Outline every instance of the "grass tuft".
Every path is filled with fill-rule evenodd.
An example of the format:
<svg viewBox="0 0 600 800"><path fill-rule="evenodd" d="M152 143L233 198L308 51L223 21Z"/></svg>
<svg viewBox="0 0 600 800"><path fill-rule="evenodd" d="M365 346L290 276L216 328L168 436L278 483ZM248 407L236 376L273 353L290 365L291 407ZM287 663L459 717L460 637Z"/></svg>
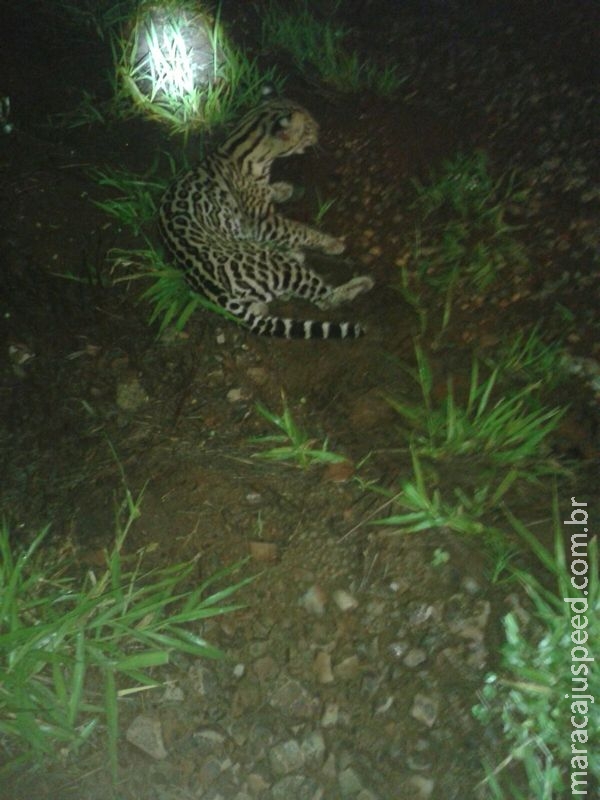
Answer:
<svg viewBox="0 0 600 800"><path fill-rule="evenodd" d="M202 658L223 658L223 653L203 639L199 627L204 619L233 611L241 606L230 602L231 595L247 583L248 579L218 589L235 574L238 565L226 568L198 585L193 579L196 561L147 570L143 568L144 552L138 554L132 566L122 550L128 533L140 510L141 495L135 499L128 493L117 515L115 542L106 555L106 565L98 574L91 569L83 579L73 576L77 569L73 563L50 561L42 549L49 528L42 530L25 550L16 547L6 523L0 530L0 745L4 751L5 773L25 763L75 755L93 738L103 737L113 780L117 780L119 725L119 697L162 686L159 668L169 663L176 652Z"/></svg>
<svg viewBox="0 0 600 800"><path fill-rule="evenodd" d="M554 499L554 552L545 548L531 531L510 513L508 519L512 528L554 580L556 589L550 590L528 571L513 567L509 568L525 589L531 601L528 625L513 611L504 618L505 641L499 673L488 673L479 704L472 709L474 714L488 730L491 722L501 726L509 752L496 767L489 766L485 781L490 797L495 800L526 797L532 800L560 800L570 788L569 769L573 755L572 746L589 752L587 775L588 789L600 779L600 755L591 741L587 744L575 744L571 737L571 695L574 684L571 655L573 626L571 606L562 598L578 598L587 608L587 642L600 642L600 583L598 571L598 545L596 537L590 540L587 556L589 582L585 594L573 588L569 564L566 559L558 502ZM585 684L587 694L597 699L600 694L600 670L593 661L584 673L579 671L578 690ZM597 704L589 703L586 729L593 737L600 727L600 710ZM527 794L522 794L518 787L524 777L528 790Z"/></svg>
<svg viewBox="0 0 600 800"><path fill-rule="evenodd" d="M319 447L317 440L308 436L297 424L293 417L284 394L282 393L283 412L279 414L274 413L260 403L255 404L259 414L281 433L251 437L250 442L254 444L271 444L278 445L261 452L253 454L255 458L272 461L296 463L301 469L306 469L315 464L322 464L341 463L347 460L344 456L327 450L328 442L326 438Z"/></svg>
<svg viewBox="0 0 600 800"><path fill-rule="evenodd" d="M355 92L368 89L376 94L386 97L394 94L404 82L395 65L380 66L374 62L362 59L356 52L349 51L345 45L351 31L325 15L316 16L311 9L308 2L295 3L293 11L276 2L271 2L262 13L262 39L264 49L280 48L290 55L297 69L309 78L316 77L339 92Z"/></svg>

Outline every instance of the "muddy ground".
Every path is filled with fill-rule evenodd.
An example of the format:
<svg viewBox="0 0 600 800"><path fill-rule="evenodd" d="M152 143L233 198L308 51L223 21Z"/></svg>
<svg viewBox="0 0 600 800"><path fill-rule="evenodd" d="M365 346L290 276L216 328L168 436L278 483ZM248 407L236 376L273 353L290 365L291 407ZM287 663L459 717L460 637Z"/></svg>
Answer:
<svg viewBox="0 0 600 800"><path fill-rule="evenodd" d="M122 701L123 730L141 712L160 723L167 758L156 759L123 740L121 797L149 800L300 798L405 800L485 797L483 760L504 757L500 731L483 728L470 714L485 674L498 664L502 616L519 601L514 584L492 584L490 556L480 542L437 530L404 537L384 535L368 523L387 509L365 481L392 489L410 474L410 461L385 394L407 394L406 365L414 366L415 315L395 288L408 245L410 182L457 152L484 148L498 176L517 168L532 192L523 233L535 267L528 275L506 273L485 297L461 297L446 338L431 356L441 387L450 373L463 381L470 359L539 321L545 338L564 342L572 355L598 363L597 148L594 135L593 3L522 4L398 3L381 1L343 4L361 53L393 55L408 78L394 99L327 93L291 73L286 91L309 108L321 124L321 148L278 167L306 190L287 212L296 219L312 219L320 196L337 198L322 226L347 238L347 258L313 260L336 283L368 271L377 287L344 311L367 325L369 335L357 342L283 342L256 338L212 315L198 311L183 334L157 339L138 283L114 282L108 252L138 243L90 202L107 195L90 178L89 169L109 165L144 174L159 149L176 150L182 142L142 119L72 128L59 125L57 115L75 109L84 90L102 98L111 53L94 32L70 23L64 8L30 2L8 11L0 65L0 95L10 96L12 131L0 137L1 206L0 497L2 515L23 542L51 522L50 546L73 554L82 566L93 566L113 535L114 506L123 496L121 466L134 495L145 487L141 515L127 540L130 553L149 546L155 565L197 558L198 579L254 553L242 574L261 574L242 594L247 609L206 626L205 636L229 656L223 663L177 660L167 676L182 692L166 698L163 693ZM594 499L599 443L597 385L574 376L561 396L573 404L553 442L557 466L569 458L576 466L559 484L562 495ZM283 392L298 424L352 463L352 469L301 468L255 460L249 437L272 432L254 404L280 412ZM102 800L110 796L103 757L94 749L80 762L17 778L0 796ZM551 478L543 487L517 486L513 507L550 537ZM232 34L251 45L257 14L248 3L224 2L222 15ZM262 53L265 63L277 63L277 55ZM294 303L296 313L315 312Z"/></svg>

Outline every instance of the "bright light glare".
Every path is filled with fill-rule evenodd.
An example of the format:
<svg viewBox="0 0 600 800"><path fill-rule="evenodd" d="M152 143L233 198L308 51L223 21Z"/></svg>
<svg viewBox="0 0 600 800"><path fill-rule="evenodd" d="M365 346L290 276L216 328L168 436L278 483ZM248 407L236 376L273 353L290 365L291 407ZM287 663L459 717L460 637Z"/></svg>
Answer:
<svg viewBox="0 0 600 800"><path fill-rule="evenodd" d="M122 47L123 56L118 71L128 92L147 112L172 124L179 122L186 126L202 116L202 103L211 87L217 83L223 71L224 54L217 23L198 12L198 3L168 2L163 5L151 4L142 6Z"/></svg>

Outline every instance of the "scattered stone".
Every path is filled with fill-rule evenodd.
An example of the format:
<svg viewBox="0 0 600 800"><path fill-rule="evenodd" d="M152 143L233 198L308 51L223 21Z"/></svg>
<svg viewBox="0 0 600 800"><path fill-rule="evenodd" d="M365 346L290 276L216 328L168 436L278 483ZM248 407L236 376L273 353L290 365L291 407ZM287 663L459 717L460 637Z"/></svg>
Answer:
<svg viewBox="0 0 600 800"><path fill-rule="evenodd" d="M333 592L333 600L341 611L347 611L356 608L358 605L358 601L348 592L342 589Z"/></svg>
<svg viewBox="0 0 600 800"><path fill-rule="evenodd" d="M324 684L330 683L334 681L334 676L331 667L331 658L328 652L323 651L319 651L316 656L313 663L313 668L316 676L319 683Z"/></svg>
<svg viewBox="0 0 600 800"><path fill-rule="evenodd" d="M403 641L396 641L398 642L393 642L388 645L388 649L392 656L396 658L401 658L407 651L408 646L407 642Z"/></svg>
<svg viewBox="0 0 600 800"><path fill-rule="evenodd" d="M413 790L414 794L413 796L415 800L428 800L432 795L435 784L434 780L423 776L415 775L410 778L407 782L407 786Z"/></svg>
<svg viewBox="0 0 600 800"><path fill-rule="evenodd" d="M271 793L273 800L307 800L321 800L324 796L322 792L313 779L298 775L292 775L281 779L272 788Z"/></svg>
<svg viewBox="0 0 600 800"><path fill-rule="evenodd" d="M309 588L301 598L299 603L310 613L320 616L324 613L325 607L327 600L327 596L324 590L319 585L315 584Z"/></svg>
<svg viewBox="0 0 600 800"><path fill-rule="evenodd" d="M142 386L137 376L131 376L126 379L117 385L116 394L116 404L122 410L130 412L135 411L148 402L149 398Z"/></svg>
<svg viewBox="0 0 600 800"><path fill-rule="evenodd" d="M374 793L367 789L362 789L356 797L356 800L378 800L378 797Z"/></svg>
<svg viewBox="0 0 600 800"><path fill-rule="evenodd" d="M234 403L241 402L250 398L250 394L241 388L237 387L229 390L226 396L228 403Z"/></svg>
<svg viewBox="0 0 600 800"><path fill-rule="evenodd" d="M311 768L317 768L321 766L323 762L326 747L324 738L321 732L317 730L309 733L305 736L301 743L301 747L307 766Z"/></svg>
<svg viewBox="0 0 600 800"><path fill-rule="evenodd" d="M275 659L272 656L268 655L254 662L253 666L253 670L260 682L264 682L275 677L279 671L279 667Z"/></svg>
<svg viewBox="0 0 600 800"><path fill-rule="evenodd" d="M327 481L335 483L342 483L351 479L355 473L354 464L348 460L341 461L328 464L323 472L323 481Z"/></svg>
<svg viewBox="0 0 600 800"><path fill-rule="evenodd" d="M361 670L360 662L358 656L354 655L345 659L334 667L334 673L335 677L345 681L352 680L357 677Z"/></svg>
<svg viewBox="0 0 600 800"><path fill-rule="evenodd" d="M340 771L338 778L338 783L342 797L347 797L355 795L363 789L362 781L355 770L350 766Z"/></svg>
<svg viewBox="0 0 600 800"><path fill-rule="evenodd" d="M321 720L321 724L323 728L333 727L337 724L339 716L339 706L335 703L331 702L326 705L324 713Z"/></svg>
<svg viewBox="0 0 600 800"><path fill-rule="evenodd" d="M426 651L421 648L411 648L403 659L403 663L409 668L413 668L420 665L426 660L427 656Z"/></svg>
<svg viewBox="0 0 600 800"><path fill-rule="evenodd" d="M249 542L249 550L251 557L257 561L271 563L277 561L278 557L278 547L276 543L254 540Z"/></svg>
<svg viewBox="0 0 600 800"><path fill-rule="evenodd" d="M433 726L437 718L439 703L437 699L417 692L414 699L413 705L411 709L411 715L416 719L430 728Z"/></svg>
<svg viewBox="0 0 600 800"><path fill-rule="evenodd" d="M214 756L211 756L204 760L200 767L199 772L200 784L204 787L211 785L220 775L222 771L222 767L221 760Z"/></svg>
<svg viewBox="0 0 600 800"><path fill-rule="evenodd" d="M253 773L247 776L247 784L250 794L254 797L260 798L264 796L270 785L260 773Z"/></svg>
<svg viewBox="0 0 600 800"><path fill-rule="evenodd" d="M319 712L321 703L318 698L312 695L297 681L292 679L288 679L277 687L272 694L269 701L271 706L278 709L287 716L305 719L315 717Z"/></svg>
<svg viewBox="0 0 600 800"><path fill-rule="evenodd" d="M177 685L173 683L168 683L162 696L161 701L163 703L181 703L185 699L185 695L182 689Z"/></svg>
<svg viewBox="0 0 600 800"><path fill-rule="evenodd" d="M226 740L226 736L219 731L212 728L203 728L194 732L192 737L197 755L203 756L207 756L215 753L221 751Z"/></svg>
<svg viewBox="0 0 600 800"><path fill-rule="evenodd" d="M391 694L381 705L377 707L375 711L375 715L380 715L385 713L393 706L394 698Z"/></svg>
<svg viewBox="0 0 600 800"><path fill-rule="evenodd" d="M162 760L168 755L163 742L161 725L160 721L146 715L138 715L132 722L126 732L126 739L136 747L144 752L151 757L157 760Z"/></svg>
<svg viewBox="0 0 600 800"><path fill-rule="evenodd" d="M233 669L233 674L236 679L239 679L243 677L246 669L245 664L241 663L237 663Z"/></svg>
<svg viewBox="0 0 600 800"><path fill-rule="evenodd" d="M263 367L258 366L256 367L249 367L246 372L249 378L255 383L261 386L267 384L269 377L267 370Z"/></svg>
<svg viewBox="0 0 600 800"><path fill-rule="evenodd" d="M298 742L294 738L270 748L269 759L273 772L277 775L287 775L300 769L304 766L305 756Z"/></svg>

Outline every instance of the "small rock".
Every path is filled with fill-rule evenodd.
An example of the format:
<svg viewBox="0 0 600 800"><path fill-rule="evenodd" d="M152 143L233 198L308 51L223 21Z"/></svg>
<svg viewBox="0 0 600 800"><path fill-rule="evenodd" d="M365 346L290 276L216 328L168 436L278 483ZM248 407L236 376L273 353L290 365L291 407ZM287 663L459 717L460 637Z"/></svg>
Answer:
<svg viewBox="0 0 600 800"><path fill-rule="evenodd" d="M323 473L322 480L334 483L342 483L350 480L353 476L355 471L353 463L348 460L343 460L338 462L334 462L327 465Z"/></svg>
<svg viewBox="0 0 600 800"><path fill-rule="evenodd" d="M312 778L308 778L301 775L291 775L283 778L272 787L271 794L273 800L300 800L319 800L324 797L318 786Z"/></svg>
<svg viewBox="0 0 600 800"><path fill-rule="evenodd" d="M416 775L411 777L407 782L407 786L413 790L414 794L411 795L417 800L428 800L432 795L435 783L433 779L428 778Z"/></svg>
<svg viewBox="0 0 600 800"><path fill-rule="evenodd" d="M359 659L355 654L345 659L334 667L334 675L341 680L353 680L359 673L361 668Z"/></svg>
<svg viewBox="0 0 600 800"><path fill-rule="evenodd" d="M253 670L260 682L264 682L276 676L279 670L278 664L272 656L268 655L255 661L253 665Z"/></svg>
<svg viewBox="0 0 600 800"><path fill-rule="evenodd" d="M318 698L308 693L306 689L296 680L289 679L284 683L280 684L273 692L269 701L271 706L278 709L287 716L306 719L316 716L319 712L320 706L320 702Z"/></svg>
<svg viewBox="0 0 600 800"><path fill-rule="evenodd" d="M272 770L277 775L286 775L297 771L303 767L305 760L304 754L298 742L294 738L273 747L269 753L269 758Z"/></svg>
<svg viewBox="0 0 600 800"><path fill-rule="evenodd" d="M249 394L239 387L231 389L227 392L226 398L229 403L236 403L248 399Z"/></svg>
<svg viewBox="0 0 600 800"><path fill-rule="evenodd" d="M117 385L116 396L116 402L118 407L125 411L135 411L148 402L148 396L137 377L133 376L122 382Z"/></svg>
<svg viewBox="0 0 600 800"><path fill-rule="evenodd" d="M315 584L307 590L300 600L300 603L304 609L310 613L320 616L324 613L325 607L327 600L327 596L325 592L320 586Z"/></svg>
<svg viewBox="0 0 600 800"><path fill-rule="evenodd" d="M413 668L420 665L426 660L427 656L426 652L420 648L411 648L408 652L403 660L406 667Z"/></svg>
<svg viewBox="0 0 600 800"><path fill-rule="evenodd" d="M138 715L132 722L126 733L126 740L156 760L161 760L167 757L167 752L164 746L160 721L145 715Z"/></svg>
<svg viewBox="0 0 600 800"><path fill-rule="evenodd" d="M337 704L332 702L327 704L323 715L321 720L321 724L323 728L333 727L337 724L339 716L339 708Z"/></svg>
<svg viewBox="0 0 600 800"><path fill-rule="evenodd" d="M331 667L331 657L326 651L319 651L316 656L313 663L313 669L319 683L324 684L330 683L334 681L334 676Z"/></svg>
<svg viewBox="0 0 600 800"><path fill-rule="evenodd" d="M301 743L301 748L307 765L312 768L320 767L323 762L325 751L325 741L321 732L317 730L309 733L305 736Z"/></svg>
<svg viewBox="0 0 600 800"><path fill-rule="evenodd" d="M411 716L431 728L434 724L437 718L439 703L437 699L420 693L416 693L411 711Z"/></svg>
<svg viewBox="0 0 600 800"><path fill-rule="evenodd" d="M245 666L243 663L239 663L234 666L233 671L233 676L237 679L239 679L243 677L245 673Z"/></svg>
<svg viewBox="0 0 600 800"><path fill-rule="evenodd" d="M362 782L356 771L351 767L347 767L340 772L338 778L338 782L341 794L343 798L350 796L355 795L363 789Z"/></svg>
<svg viewBox="0 0 600 800"><path fill-rule="evenodd" d="M161 699L161 703L180 703L185 699L185 695L181 687L171 683L168 683Z"/></svg>
<svg viewBox="0 0 600 800"><path fill-rule="evenodd" d="M253 797L264 797L270 785L260 773L253 773L247 776L247 785L250 792Z"/></svg>
<svg viewBox="0 0 600 800"><path fill-rule="evenodd" d="M268 381L269 376L267 370L263 367L257 366L259 367L251 367L246 370L247 374L250 379L255 383L259 385L265 385Z"/></svg>
<svg viewBox="0 0 600 800"><path fill-rule="evenodd" d="M278 557L278 547L276 543L254 540L249 542L249 551L252 558L258 561L267 563L276 561Z"/></svg>
<svg viewBox="0 0 600 800"><path fill-rule="evenodd" d="M203 755L207 756L221 750L226 739L225 735L219 731L212 728L203 728L193 733L192 738L194 742L196 755Z"/></svg>
<svg viewBox="0 0 600 800"><path fill-rule="evenodd" d="M221 774L222 768L220 759L210 755L201 765L199 771L200 784L204 787L206 787L213 783Z"/></svg>
<svg viewBox="0 0 600 800"><path fill-rule="evenodd" d="M333 600L341 611L347 611L356 608L358 605L358 601L348 592L342 589L333 592Z"/></svg>

